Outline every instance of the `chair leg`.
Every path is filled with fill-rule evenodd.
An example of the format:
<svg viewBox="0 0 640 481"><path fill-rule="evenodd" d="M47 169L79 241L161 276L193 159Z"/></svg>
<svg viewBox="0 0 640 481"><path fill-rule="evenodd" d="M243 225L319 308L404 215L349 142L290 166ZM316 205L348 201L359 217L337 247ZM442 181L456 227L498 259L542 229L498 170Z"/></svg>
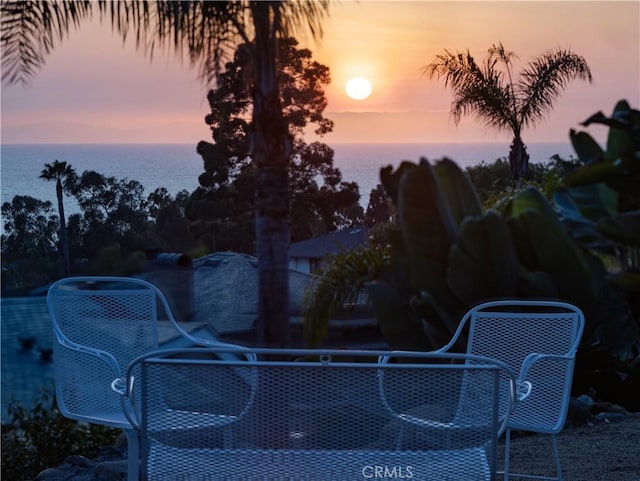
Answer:
<svg viewBox="0 0 640 481"><path fill-rule="evenodd" d="M556 473L555 477L545 476L541 476L530 474L510 473L509 456L510 458L510 446L511 430L507 429L505 432L505 449L504 470L503 477L504 481L509 481L513 477L519 479L524 478L534 480L557 481L563 481L563 478L556 435L550 435L551 447L552 448L554 464Z"/></svg>
<svg viewBox="0 0 640 481"><path fill-rule="evenodd" d="M140 477L139 474L139 440L137 431L130 429L124 430L127 440L128 459L127 474L127 481L139 481Z"/></svg>
<svg viewBox="0 0 640 481"><path fill-rule="evenodd" d="M509 481L509 470L510 444L511 430L506 428L505 433L505 438L504 445L505 443L504 464L504 481Z"/></svg>
<svg viewBox="0 0 640 481"><path fill-rule="evenodd" d="M559 453L558 449L557 438L555 434L551 434L551 440L554 459L556 469L557 481L563 481L563 477L561 467Z"/></svg>

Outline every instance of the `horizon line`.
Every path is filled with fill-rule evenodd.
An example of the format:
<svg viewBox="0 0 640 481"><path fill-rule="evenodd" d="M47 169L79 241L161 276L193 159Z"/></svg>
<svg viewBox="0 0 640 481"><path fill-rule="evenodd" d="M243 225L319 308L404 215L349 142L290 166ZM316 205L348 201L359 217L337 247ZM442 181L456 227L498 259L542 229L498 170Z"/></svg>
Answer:
<svg viewBox="0 0 640 481"><path fill-rule="evenodd" d="M49 145L76 145L80 146L95 145L187 145L192 145L197 146L197 143L187 142L146 142L142 141L138 142L122 142L114 141L112 142L0 142L0 146L33 146L40 145L44 146ZM459 144L490 144L499 145L509 143L506 141L470 141L468 142L456 140L452 141L358 141L350 141L320 142L331 147L331 145L353 145L355 144L368 145L380 144L378 145L391 144L395 145L400 144L407 145L440 144L444 145ZM555 140L548 140L546 141L536 141L526 142L526 145L543 144L570 144L570 140L561 141Z"/></svg>

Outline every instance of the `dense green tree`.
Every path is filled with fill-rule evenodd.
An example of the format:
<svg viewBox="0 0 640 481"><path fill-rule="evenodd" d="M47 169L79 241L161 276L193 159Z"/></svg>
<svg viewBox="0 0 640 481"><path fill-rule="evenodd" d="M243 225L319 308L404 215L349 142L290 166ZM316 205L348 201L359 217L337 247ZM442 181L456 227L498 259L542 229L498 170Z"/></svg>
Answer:
<svg viewBox="0 0 640 481"><path fill-rule="evenodd" d="M95 171L85 171L67 186L81 210L69 216L67 223L67 233L71 253L70 272L76 274L99 274L130 273L141 269L146 253L157 250L184 252L197 249L198 245L188 232L188 222L184 214L184 208L189 197L188 191L184 190L172 197L165 188L158 188L145 198L143 185L136 181L105 176ZM57 248L60 244L59 219L54 213L52 203L27 196L15 196L11 203L7 202L2 207L3 225L2 246L3 288L22 291L38 287L60 276Z"/></svg>
<svg viewBox="0 0 640 481"><path fill-rule="evenodd" d="M148 231L148 222L147 202L144 195L144 187L138 181L105 176L95 171L85 171L78 178L73 188L72 193L82 211L82 218L78 227L81 240L81 251L85 257L89 258L95 255L102 248L108 245L119 244L125 252L130 252L148 247L148 240L145 236Z"/></svg>
<svg viewBox="0 0 640 481"><path fill-rule="evenodd" d="M48 280L49 276L56 274L56 255L58 239L59 220L55 214L52 203L48 201L42 201L29 196L15 196L12 201L3 203L1 209L4 232L1 237L2 249L2 282L3 290L22 291L36 286L43 280Z"/></svg>
<svg viewBox="0 0 640 481"><path fill-rule="evenodd" d="M371 191L365 215L365 225L368 227L372 227L377 224L392 222L394 217L394 211L391 199L389 197L381 184L379 184Z"/></svg>
<svg viewBox="0 0 640 481"><path fill-rule="evenodd" d="M513 71L513 61L516 57L514 53L505 49L501 42L490 48L483 64L479 66L468 51L464 53L446 51L435 56L432 62L425 67L425 72L432 78L444 78L445 85L453 91L454 96L451 107L451 113L456 124L465 115L473 115L491 129L508 132L513 135L509 156L511 171L514 179L527 177L529 157L521 135L523 128L535 126L552 110L555 101L572 79L592 80L589 66L584 58L567 49L558 49L544 53L530 61L515 81Z"/></svg>
<svg viewBox="0 0 640 481"><path fill-rule="evenodd" d="M63 273L66 277L71 273L70 263L69 244L63 199L63 193L65 190L68 192L76 177L76 171L65 161L61 161L56 160L50 164L46 164L39 177L48 181L55 181L56 185L56 193L59 217L60 221L60 244L63 261Z"/></svg>
<svg viewBox="0 0 640 481"><path fill-rule="evenodd" d="M217 88L207 94L211 111L204 119L212 131L213 143L202 141L197 148L203 159L205 172L199 176L200 187L193 193L187 213L193 222L192 233L209 239L208 244L219 250L237 250L253 253L255 248L255 236L253 228L247 220L254 216L254 197L256 171L251 161L250 143L251 129L251 92L253 87L247 80L247 72L250 68L250 45L244 44L238 48L233 59L218 76ZM327 101L323 88L330 82L329 68L313 60L311 50L297 48L298 42L291 37L280 43L280 89L284 118L288 125L293 143L289 164L289 179L291 219L291 240L296 241L363 223L363 214L359 202L359 191L356 182L343 182L341 173L333 164L334 151L321 142L306 143L303 136L310 124L314 126L315 133L321 136L332 131L333 122L323 116Z"/></svg>
<svg viewBox="0 0 640 481"><path fill-rule="evenodd" d="M5 234L2 235L2 253L10 258L27 257L31 256L38 257L48 255L56 251L58 221L53 212L52 202L39 200L32 197L19 195L14 197L11 203L7 202L3 203L1 208Z"/></svg>
<svg viewBox="0 0 640 481"><path fill-rule="evenodd" d="M2 30L2 79L13 83L27 80L33 76L55 44L66 36L70 29L96 13L109 20L124 39L133 32L137 45L149 52L168 46L180 55L187 55L192 64L199 64L203 78L213 81L226 49L236 45L239 39L251 45L252 70L249 74L253 79L252 157L256 170L255 209L258 267L258 334L261 342L275 347L287 345L289 334L289 273L288 269L289 213L288 165L292 144L280 101L279 76L279 40L306 26L314 36L321 34L321 22L329 7L329 0L263 1L234 1L214 2L202 0L189 2L132 0L115 2L91 1L42 2L33 0L17 2L2 1L0 19Z"/></svg>
<svg viewBox="0 0 640 481"><path fill-rule="evenodd" d="M164 187L153 191L147 198L150 226L149 236L159 249L170 252L186 252L196 248L197 244L189 233L188 226L188 221L185 215L185 208L190 194L185 189L179 192L173 198Z"/></svg>

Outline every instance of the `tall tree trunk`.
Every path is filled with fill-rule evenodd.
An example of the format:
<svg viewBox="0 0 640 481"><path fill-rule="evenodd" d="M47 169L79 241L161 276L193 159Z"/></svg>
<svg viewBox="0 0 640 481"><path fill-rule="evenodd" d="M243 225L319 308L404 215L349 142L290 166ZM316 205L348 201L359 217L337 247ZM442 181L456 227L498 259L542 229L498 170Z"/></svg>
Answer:
<svg viewBox="0 0 640 481"><path fill-rule="evenodd" d="M529 156L527 152L526 146L519 135L515 135L510 148L509 159L512 175L515 181L521 178L526 178L528 175L528 170Z"/></svg>
<svg viewBox="0 0 640 481"><path fill-rule="evenodd" d="M289 342L289 271L288 266L289 234L289 204L288 163L292 148L292 141L283 117L279 94L277 53L278 41L274 26L279 20L278 7L269 2L252 2L253 18L255 29L255 83L252 134L252 157L257 169L255 200L256 231L258 266L258 316L257 329L259 345L271 347L287 347Z"/></svg>
<svg viewBox="0 0 640 481"><path fill-rule="evenodd" d="M70 274L70 263L69 246L63 200L63 193L61 180L57 178L56 185L56 191L60 221L60 243L63 261L63 275L67 278Z"/></svg>

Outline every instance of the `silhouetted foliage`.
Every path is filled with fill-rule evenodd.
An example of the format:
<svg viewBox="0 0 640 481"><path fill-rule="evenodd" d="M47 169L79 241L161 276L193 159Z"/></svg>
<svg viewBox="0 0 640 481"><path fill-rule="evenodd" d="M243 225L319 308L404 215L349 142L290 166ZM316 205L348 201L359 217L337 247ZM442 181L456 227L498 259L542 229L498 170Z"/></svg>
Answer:
<svg viewBox="0 0 640 481"><path fill-rule="evenodd" d="M381 184L379 184L371 191L367 208L365 215L365 225L368 227L372 227L377 224L382 223L388 223L393 221L394 213L393 204Z"/></svg>
<svg viewBox="0 0 640 481"><path fill-rule="evenodd" d="M72 191L74 196L83 212L82 218L79 226L80 236L80 252L83 257L91 258L102 248L117 243L127 253L146 248L148 241L146 234L148 221L147 202L144 196L144 186L138 181L105 176L95 171L85 171L79 178Z"/></svg>
<svg viewBox="0 0 640 481"><path fill-rule="evenodd" d="M145 197L143 185L138 181L108 177L94 171L86 171L67 185L81 211L70 215L66 225L71 256L70 261L70 274L114 274L129 275L144 269L146 260L145 251L190 252L200 245L190 236L184 210L189 194L186 190L172 197L165 188L160 188ZM60 222L54 211L52 203L27 196L15 196L11 203L7 202L2 205L4 232L2 236L2 293L21 294L59 278L59 242Z"/></svg>
<svg viewBox="0 0 640 481"><path fill-rule="evenodd" d="M63 193L68 193L76 178L76 173L74 169L64 161L55 160L52 164L46 164L39 177L48 181L55 181L56 185L56 193L60 223L60 249L62 256L63 274L67 277L70 273L70 260L69 245L63 199Z"/></svg>
<svg viewBox="0 0 640 481"><path fill-rule="evenodd" d="M315 38L322 34L322 19L328 12L330 4L327 0L266 2L262 1L192 1L188 2L160 1L149 2L143 1L93 2L69 0L55 3L38 1L4 2L0 4L2 35L2 80L11 83L26 82L44 62L56 42L64 39L69 30L96 13L111 23L113 29L125 39L129 35L136 38L136 45L150 55L159 48L167 48L181 56L187 55L191 64L200 66L201 77L211 83L217 75L225 53L239 41L251 42L251 68L247 75L253 79L252 157L256 165L255 202L255 226L258 263L258 314L257 327L259 343L277 347L287 346L289 337L289 273L288 269L289 217L288 163L291 151L291 140L280 99L279 41L305 28Z"/></svg>
<svg viewBox="0 0 640 481"><path fill-rule="evenodd" d="M186 189L177 193L174 199L165 188L156 188L147 198L149 217L149 235L159 250L170 252L187 252L197 248L199 244L191 236L188 229L189 223L185 216L184 211L190 195Z"/></svg>
<svg viewBox="0 0 640 481"><path fill-rule="evenodd" d="M192 194L187 210L193 234L208 240L207 244L214 250L233 250L253 253L255 249L255 230L252 224L256 183L256 168L251 158L251 80L251 45L243 44L237 50L233 59L218 76L217 88L209 92L208 99L212 112L205 117L205 122L210 126L214 143L202 141L198 146L198 153L202 156L205 172L199 176L200 187ZM333 164L333 150L321 142L306 143L303 137L308 126L313 125L315 133L321 136L332 131L333 122L323 116L327 101L322 88L330 82L329 68L313 60L309 49L297 49L297 40L290 38L280 42L280 98L284 119L289 127L292 145L288 166L290 200L291 240L296 241L363 223L363 213L358 203L359 193L357 183L343 181L341 173Z"/></svg>
<svg viewBox="0 0 640 481"><path fill-rule="evenodd" d="M98 425L82 423L65 418L59 412L52 394L45 392L36 400L34 407L30 410L17 403L12 403L7 410L11 420L8 426L3 425L2 438L2 479L15 481L35 479L42 470L60 465L69 455L76 454L91 458L96 457L105 446L113 445L120 431L116 429Z"/></svg>
<svg viewBox="0 0 640 481"><path fill-rule="evenodd" d="M1 209L4 226L4 232L1 237L2 245L2 291L24 292L46 281L58 273L57 248L59 223L58 218L54 213L52 203L48 201L42 201L29 196L15 196L12 201L3 203Z"/></svg>
<svg viewBox="0 0 640 481"><path fill-rule="evenodd" d="M443 78L445 85L453 91L454 96L451 106L451 113L456 124L466 115L473 115L491 129L511 133L513 137L509 154L509 161L512 177L516 179L528 177L529 156L521 135L523 128L535 126L552 110L554 102L570 81L576 79L592 81L591 71L585 59L568 49L558 49L545 52L529 62L516 80L513 74L513 60L517 58L514 52L506 50L501 42L489 48L487 56L482 64L478 65L468 50L463 53L447 51L435 56L432 62L425 67L425 71L430 77Z"/></svg>

